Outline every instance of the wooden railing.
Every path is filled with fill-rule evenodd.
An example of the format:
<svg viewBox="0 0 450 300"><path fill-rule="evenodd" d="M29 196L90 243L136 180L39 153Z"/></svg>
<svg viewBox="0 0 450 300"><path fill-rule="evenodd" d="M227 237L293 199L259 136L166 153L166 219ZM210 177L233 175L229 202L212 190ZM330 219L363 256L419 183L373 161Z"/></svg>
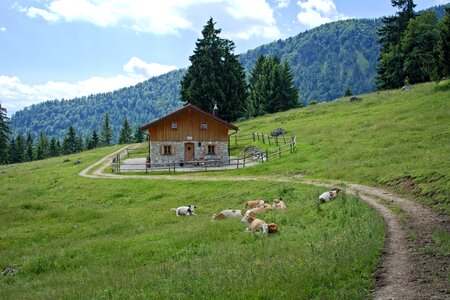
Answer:
<svg viewBox="0 0 450 300"><path fill-rule="evenodd" d="M287 152L294 153L296 150L296 137L288 137L284 136L278 137L273 137L269 135L259 134L254 133L247 135L241 135L233 138L236 142L243 141L247 139L255 141L259 140L266 144L275 146L265 150L257 150L252 153L239 157L230 157L227 161L219 160L211 160L175 161L164 163L153 163L147 158L146 163L132 163L122 164L122 157L129 154L132 150L127 148L124 152L115 156L111 163L111 168L113 173L121 173L121 166L127 166L123 171L144 171L147 173L151 170L166 170L170 172L176 172L177 169L186 171L191 170L210 170L216 168L244 168L259 162L263 163L275 159L282 157Z"/></svg>

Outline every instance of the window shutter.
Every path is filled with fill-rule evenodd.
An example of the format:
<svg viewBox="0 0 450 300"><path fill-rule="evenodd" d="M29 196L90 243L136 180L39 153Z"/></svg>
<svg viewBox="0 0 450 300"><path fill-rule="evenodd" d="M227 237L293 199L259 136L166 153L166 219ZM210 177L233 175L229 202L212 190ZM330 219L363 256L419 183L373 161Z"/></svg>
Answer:
<svg viewBox="0 0 450 300"><path fill-rule="evenodd" d="M160 147L160 154L163 155L164 153L164 147L162 144Z"/></svg>
<svg viewBox="0 0 450 300"><path fill-rule="evenodd" d="M219 154L218 147L219 147L218 144L215 144L214 147L214 154L217 155Z"/></svg>
<svg viewBox="0 0 450 300"><path fill-rule="evenodd" d="M175 146L173 145L171 145L171 154L174 155L175 153Z"/></svg>

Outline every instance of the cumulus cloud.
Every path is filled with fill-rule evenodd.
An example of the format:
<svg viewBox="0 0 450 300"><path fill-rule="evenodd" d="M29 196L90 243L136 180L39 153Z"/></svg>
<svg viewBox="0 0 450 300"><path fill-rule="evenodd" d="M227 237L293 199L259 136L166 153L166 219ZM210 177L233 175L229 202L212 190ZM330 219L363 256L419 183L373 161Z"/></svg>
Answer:
<svg viewBox="0 0 450 300"><path fill-rule="evenodd" d="M290 0L276 0L277 6L279 8L284 8L289 6Z"/></svg>
<svg viewBox="0 0 450 300"><path fill-rule="evenodd" d="M52 0L45 6L40 8L32 7L15 7L30 17L40 17L50 22L64 21L71 22L87 22L102 27L126 27L138 32L147 32L160 35L177 34L184 30L197 30L194 26L195 18L199 16L191 13L197 9L201 6L202 15L215 15L219 12L241 22L241 26L254 34L258 34L252 28L259 26L264 28L261 34L269 34L271 39L277 30L272 8L265 0L173 0L159 1L137 0Z"/></svg>
<svg viewBox="0 0 450 300"><path fill-rule="evenodd" d="M300 8L300 12L297 14L297 18L300 23L305 25L309 27L315 27L328 22L339 20L347 19L348 17L341 13L337 11L335 3L331 0L301 0L296 3Z"/></svg>
<svg viewBox="0 0 450 300"><path fill-rule="evenodd" d="M49 81L44 84L34 85L29 85L22 83L19 77L0 75L0 98L2 102L2 107L6 107L8 114L9 115L27 106L48 100L65 98L67 99L99 93L108 92L125 87L134 85L151 77L159 75L175 69L175 67L146 62L136 57L133 57L123 66L124 74L120 74L113 77L94 77L74 83Z"/></svg>

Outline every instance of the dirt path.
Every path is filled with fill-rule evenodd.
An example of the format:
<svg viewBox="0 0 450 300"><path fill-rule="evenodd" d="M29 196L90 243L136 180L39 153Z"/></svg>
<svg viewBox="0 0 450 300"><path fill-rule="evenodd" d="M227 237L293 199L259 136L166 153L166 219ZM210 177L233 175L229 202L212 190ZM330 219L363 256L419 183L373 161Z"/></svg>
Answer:
<svg viewBox="0 0 450 300"><path fill-rule="evenodd" d="M450 234L450 221L447 216L436 212L414 201L395 194L384 189L349 183L346 187L346 192L353 195L357 194L360 198L378 211L384 220L387 230L387 235L380 265L374 276L376 284L372 299L450 299L450 258L438 254L432 236L439 230ZM82 171L79 175L91 178L134 179L158 180L203 181L262 181L296 183L325 187L330 188L333 184L322 182L303 180L299 178L275 177L232 177L224 178L185 176L156 176L103 174L104 169L110 164L112 157L126 148L125 147L104 158L95 164ZM398 214L393 213L389 206L395 206L404 212L405 218L400 218ZM102 166L90 175L89 171L98 166Z"/></svg>

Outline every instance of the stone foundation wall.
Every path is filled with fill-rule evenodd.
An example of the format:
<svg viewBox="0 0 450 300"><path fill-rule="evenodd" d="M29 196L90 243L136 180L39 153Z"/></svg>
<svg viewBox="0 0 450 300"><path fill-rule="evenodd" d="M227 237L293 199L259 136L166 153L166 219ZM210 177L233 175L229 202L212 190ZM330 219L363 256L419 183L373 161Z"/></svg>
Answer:
<svg viewBox="0 0 450 300"><path fill-rule="evenodd" d="M199 160L203 159L208 160L220 160L220 162L224 164L228 163L228 142L224 141L201 141L167 142L162 142L152 141L150 145L150 152L151 162L155 164L166 163L179 162L184 160L184 143L193 143L195 148L194 151L194 159ZM174 150L174 154L167 155L161 154L161 147L166 145L170 145ZM216 155L208 155L208 145L215 145L216 151Z"/></svg>

